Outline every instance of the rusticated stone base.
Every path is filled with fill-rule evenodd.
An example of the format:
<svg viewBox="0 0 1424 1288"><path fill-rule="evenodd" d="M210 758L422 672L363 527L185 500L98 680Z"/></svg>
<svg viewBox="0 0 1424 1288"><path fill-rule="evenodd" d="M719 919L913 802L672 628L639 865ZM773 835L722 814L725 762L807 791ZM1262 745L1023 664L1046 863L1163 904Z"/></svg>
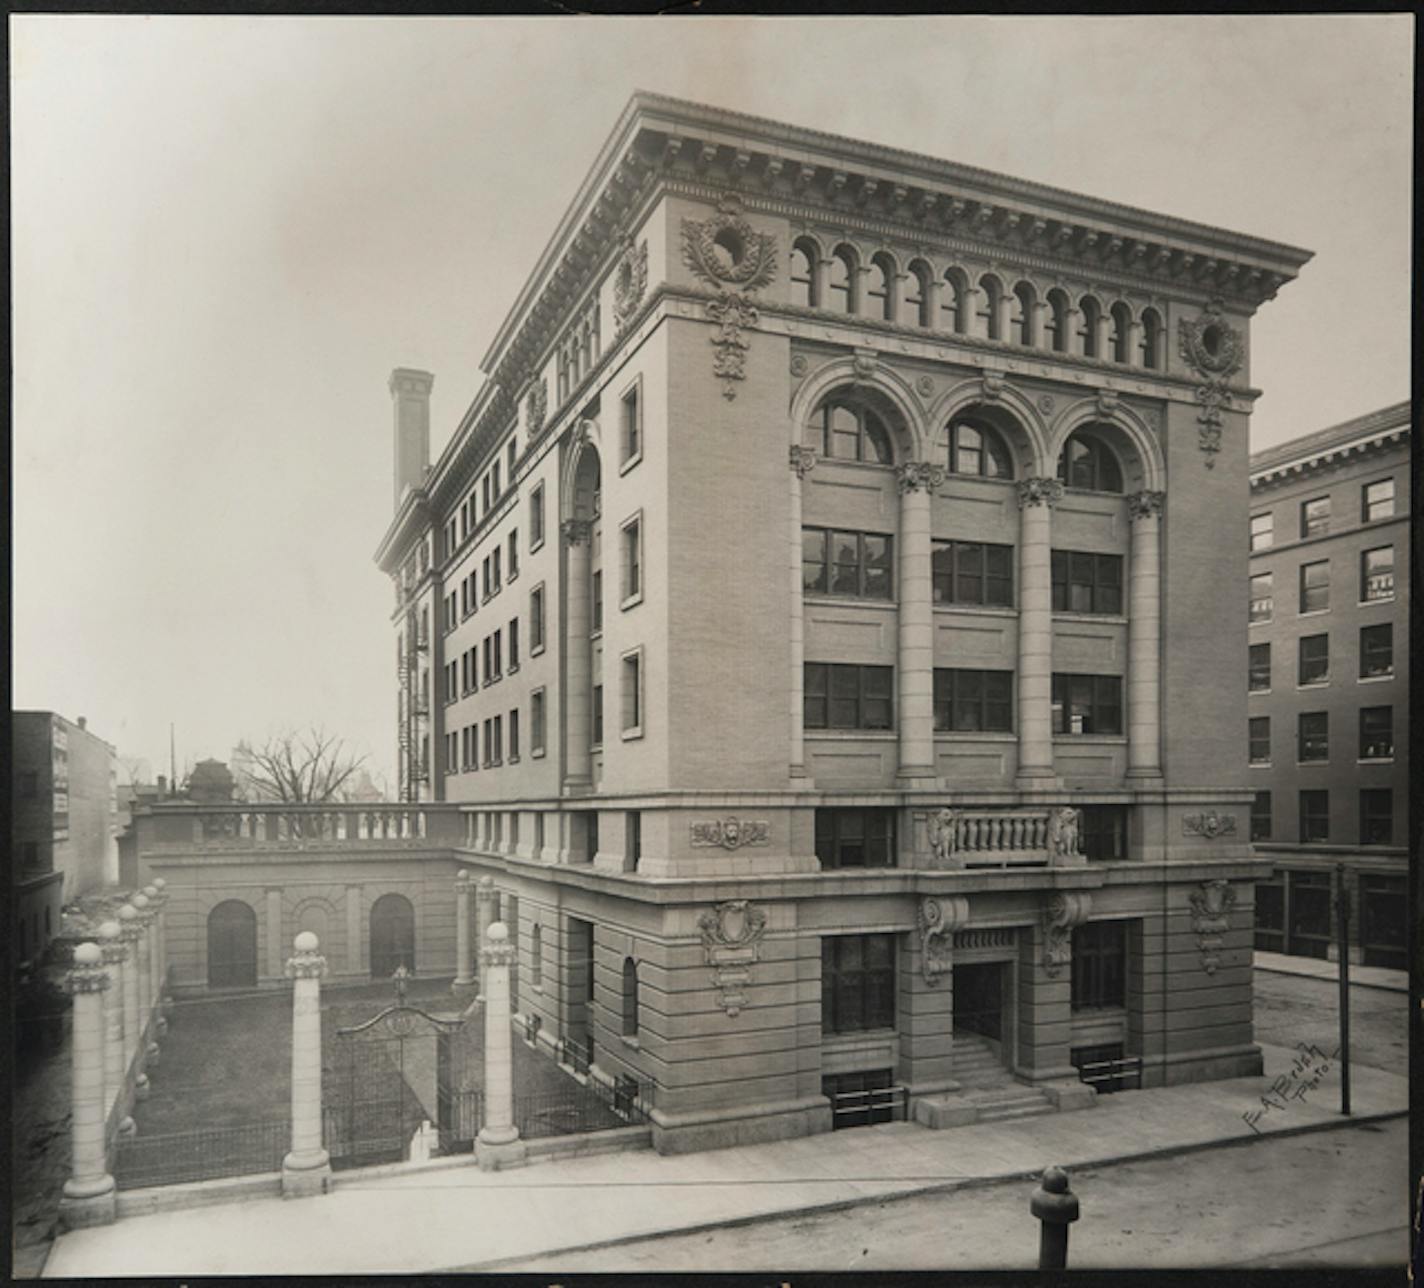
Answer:
<svg viewBox="0 0 1424 1288"><path fill-rule="evenodd" d="M281 1179L283 1198L297 1198L329 1193L331 1187L332 1173L327 1152L322 1150L308 1157L301 1157L289 1153L283 1161Z"/></svg>
<svg viewBox="0 0 1424 1288"><path fill-rule="evenodd" d="M71 1230L113 1223L116 1218L116 1188L112 1176L106 1175L99 1180L79 1187L73 1181L65 1182L59 1206L59 1216L64 1229Z"/></svg>
<svg viewBox="0 0 1424 1288"><path fill-rule="evenodd" d="M1097 1102L1098 1093L1096 1089L1078 1080L1066 1080L1059 1082L1046 1082L1034 1084L1058 1111L1063 1112L1093 1107Z"/></svg>
<svg viewBox="0 0 1424 1288"><path fill-rule="evenodd" d="M527 1143L518 1137L509 1141L493 1143L477 1137L474 1150L477 1164L482 1171L497 1171L522 1166L527 1162Z"/></svg>
<svg viewBox="0 0 1424 1288"><path fill-rule="evenodd" d="M739 1106L726 1110L724 1115L702 1114L682 1116L653 1111L653 1145L659 1154L679 1154L738 1145L765 1143L830 1131L832 1115L829 1101L821 1096L812 1100L781 1106Z"/></svg>
<svg viewBox="0 0 1424 1288"><path fill-rule="evenodd" d="M935 1130L970 1125L979 1119L980 1107L962 1096L950 1092L939 1096L924 1097L914 1104L914 1120L921 1125Z"/></svg>
<svg viewBox="0 0 1424 1288"><path fill-rule="evenodd" d="M1259 1047L1253 1044L1235 1048L1192 1051L1172 1055L1144 1057L1143 1086L1150 1087L1245 1077L1260 1077L1263 1073L1263 1056Z"/></svg>

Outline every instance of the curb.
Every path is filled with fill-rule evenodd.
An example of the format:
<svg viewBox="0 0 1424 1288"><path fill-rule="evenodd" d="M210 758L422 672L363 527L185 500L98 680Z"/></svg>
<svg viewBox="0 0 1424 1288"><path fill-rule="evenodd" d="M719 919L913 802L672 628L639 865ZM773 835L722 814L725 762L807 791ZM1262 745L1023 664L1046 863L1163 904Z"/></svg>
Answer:
<svg viewBox="0 0 1424 1288"><path fill-rule="evenodd" d="M851 1197L716 1221L707 1221L665 1230L618 1236L608 1239L448 1267L431 1273L483 1273L537 1260L725 1229L745 1227L791 1218L797 1218L961 1190L986 1188L1041 1179L1041 1168L1008 1174L930 1183L894 1193ZM1410 1116L1408 1107L1352 1116L1346 1121L1327 1121L1284 1128L1257 1136L1202 1141L1178 1146L1166 1146L1087 1161L1060 1163L1065 1168L1083 1170L1192 1154L1214 1149L1238 1147L1256 1142L1350 1128Z"/></svg>
<svg viewBox="0 0 1424 1288"><path fill-rule="evenodd" d="M1307 972L1280 967L1264 965L1256 961L1252 969L1277 975L1312 980L1330 985L1336 985L1338 981L1335 977L1312 974ZM1361 980L1352 976L1349 981L1350 988L1363 988L1400 994L1408 994L1408 983L1402 984L1387 983Z"/></svg>

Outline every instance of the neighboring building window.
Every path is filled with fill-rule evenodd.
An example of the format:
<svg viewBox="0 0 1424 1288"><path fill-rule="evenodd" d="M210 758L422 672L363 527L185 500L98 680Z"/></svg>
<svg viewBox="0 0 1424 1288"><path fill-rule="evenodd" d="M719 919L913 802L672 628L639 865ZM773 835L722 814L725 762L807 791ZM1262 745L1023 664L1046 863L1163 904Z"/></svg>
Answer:
<svg viewBox="0 0 1424 1288"><path fill-rule="evenodd" d="M1120 734L1122 729L1121 695L1122 681L1121 676L1054 673L1052 677L1052 708L1055 734Z"/></svg>
<svg viewBox="0 0 1424 1288"><path fill-rule="evenodd" d="M1325 790L1304 790L1299 793L1300 827L1300 842L1324 842L1329 840L1329 793Z"/></svg>
<svg viewBox="0 0 1424 1288"><path fill-rule="evenodd" d="M1052 550L1051 558L1052 608L1058 612L1119 615L1122 611L1122 556L1113 554L1099 554L1074 551Z"/></svg>
<svg viewBox="0 0 1424 1288"><path fill-rule="evenodd" d="M945 461L950 473L999 479L1011 479L1014 475L1012 458L1001 437L991 426L977 420L957 419L949 424L941 438L941 443L946 452Z"/></svg>
<svg viewBox="0 0 1424 1288"><path fill-rule="evenodd" d="M497 501L502 492L501 481L501 465L497 460L492 467L492 493L495 500Z"/></svg>
<svg viewBox="0 0 1424 1288"><path fill-rule="evenodd" d="M1266 622L1271 620L1273 615L1273 575L1270 571L1250 576L1250 590L1249 621L1254 622Z"/></svg>
<svg viewBox="0 0 1424 1288"><path fill-rule="evenodd" d="M935 668L934 673L934 727L937 732L951 731L958 732L981 731L1012 732L1012 672L980 670Z"/></svg>
<svg viewBox="0 0 1424 1288"><path fill-rule="evenodd" d="M1072 1011L1125 1006L1125 994L1127 945L1127 923L1123 921L1088 922L1073 930L1071 949L1071 1007Z"/></svg>
<svg viewBox="0 0 1424 1288"><path fill-rule="evenodd" d="M815 815L815 851L823 870L847 868L875 868L896 866L894 810L890 808L828 808L817 808Z"/></svg>
<svg viewBox="0 0 1424 1288"><path fill-rule="evenodd" d="M541 482L532 489L530 496L529 526L530 534L530 551L535 550L542 546L545 539L545 501L544 484Z"/></svg>
<svg viewBox="0 0 1424 1288"><path fill-rule="evenodd" d="M887 933L826 936L822 938L822 971L821 986L823 1034L848 1033L893 1027L895 1023L895 935Z"/></svg>
<svg viewBox="0 0 1424 1288"><path fill-rule="evenodd" d="M1392 623L1377 624L1360 628L1360 678L1375 678L1393 675Z"/></svg>
<svg viewBox="0 0 1424 1288"><path fill-rule="evenodd" d="M493 763L492 721L486 718L483 722L483 763L488 769Z"/></svg>
<svg viewBox="0 0 1424 1288"><path fill-rule="evenodd" d="M892 728L892 700L895 668L887 666L864 666L807 662L804 674L804 724L807 729L843 729L888 730Z"/></svg>
<svg viewBox="0 0 1424 1288"><path fill-rule="evenodd" d="M620 605L625 609L642 598L642 572L643 552L641 518L636 517L624 523L620 530L621 570L621 584Z"/></svg>
<svg viewBox="0 0 1424 1288"><path fill-rule="evenodd" d="M1362 516L1366 523L1394 516L1395 483L1392 477L1364 485L1362 492Z"/></svg>
<svg viewBox="0 0 1424 1288"><path fill-rule="evenodd" d="M545 690L541 688L531 693L530 724L530 733L531 755L538 756L545 752Z"/></svg>
<svg viewBox="0 0 1424 1288"><path fill-rule="evenodd" d="M603 685L594 685L592 691L592 741L594 746L601 746L603 739Z"/></svg>
<svg viewBox="0 0 1424 1288"><path fill-rule="evenodd" d="M511 582L517 578L519 570L517 528L510 531L507 541L507 552L508 578Z"/></svg>
<svg viewBox="0 0 1424 1288"><path fill-rule="evenodd" d="M1266 512L1251 516L1250 523L1250 548L1253 552L1271 548L1274 542L1273 512Z"/></svg>
<svg viewBox="0 0 1424 1288"><path fill-rule="evenodd" d="M1271 764L1271 754L1270 717L1251 717L1248 723L1248 749L1249 763L1255 765Z"/></svg>
<svg viewBox="0 0 1424 1288"><path fill-rule="evenodd" d="M1368 602L1393 599L1394 593L1394 572L1393 545L1365 550L1361 556L1361 602Z"/></svg>
<svg viewBox="0 0 1424 1288"><path fill-rule="evenodd" d="M1393 843L1393 822L1392 789L1361 789L1360 794L1360 845L1389 845Z"/></svg>
<svg viewBox="0 0 1424 1288"><path fill-rule="evenodd" d="M518 708L509 710L508 717L509 745L509 758L512 763L518 761L520 756L520 731L519 712ZM511 817L517 821L517 813Z"/></svg>
<svg viewBox="0 0 1424 1288"><path fill-rule="evenodd" d="M508 650L508 668L510 673L516 672L519 667L519 624L517 618L510 621L507 628Z"/></svg>
<svg viewBox="0 0 1424 1288"><path fill-rule="evenodd" d="M497 715L492 721L493 731L493 760L496 765L503 762L503 718Z"/></svg>
<svg viewBox="0 0 1424 1288"><path fill-rule="evenodd" d="M491 560L489 556L485 556L482 562L482 594L484 599L488 600L492 592L491 567Z"/></svg>
<svg viewBox="0 0 1424 1288"><path fill-rule="evenodd" d="M985 605L1013 607L1013 546L957 541L934 543L932 550L932 592L935 603Z"/></svg>
<svg viewBox="0 0 1424 1288"><path fill-rule="evenodd" d="M502 656L502 632L497 630L492 636L494 677L497 679L502 678L503 673Z"/></svg>
<svg viewBox="0 0 1424 1288"><path fill-rule="evenodd" d="M542 988L542 927L540 923L534 922L530 929L531 979L532 988L538 989ZM538 819L542 824L542 814Z"/></svg>
<svg viewBox="0 0 1424 1288"><path fill-rule="evenodd" d="M622 732L626 737L642 733L642 691L641 650L636 650L621 656L621 667L622 672L621 683Z"/></svg>
<svg viewBox="0 0 1424 1288"><path fill-rule="evenodd" d="M1254 692L1269 691L1271 687L1271 643L1261 643L1249 645L1248 680L1248 689Z"/></svg>
<svg viewBox="0 0 1424 1288"><path fill-rule="evenodd" d="M1252 842L1270 840L1272 832L1272 793L1268 790L1256 792L1251 808L1250 823L1250 838Z"/></svg>
<svg viewBox="0 0 1424 1288"><path fill-rule="evenodd" d="M637 964L633 958L629 957L624 960L622 970L622 1035L626 1037L637 1037L639 1025L639 1008Z"/></svg>
<svg viewBox="0 0 1424 1288"><path fill-rule="evenodd" d="M1305 501L1301 505L1301 537L1305 538L1323 535L1329 532L1330 525L1331 501L1329 495Z"/></svg>
<svg viewBox="0 0 1424 1288"><path fill-rule="evenodd" d="M1300 569L1300 613L1328 610L1330 585L1329 564L1328 560L1314 562L1302 565Z"/></svg>
<svg viewBox="0 0 1424 1288"><path fill-rule="evenodd" d="M621 464L626 465L636 461L642 454L642 424L641 383L636 381L632 387L625 392L621 400Z"/></svg>
<svg viewBox="0 0 1424 1288"><path fill-rule="evenodd" d="M1298 760L1302 763L1327 761L1329 757L1328 712L1305 712L1298 715Z"/></svg>
<svg viewBox="0 0 1424 1288"><path fill-rule="evenodd" d="M1392 706L1361 707L1359 714L1360 759L1371 760L1393 760L1394 748Z"/></svg>
<svg viewBox="0 0 1424 1288"><path fill-rule="evenodd" d="M502 551L500 547L496 546L492 553L493 585L493 593L499 593L502 583L501 569Z"/></svg>
<svg viewBox="0 0 1424 1288"><path fill-rule="evenodd" d="M1070 437L1058 460L1057 477L1068 486L1077 489L1101 492L1120 493L1124 490L1121 468L1114 453L1096 437L1079 431Z"/></svg>
<svg viewBox="0 0 1424 1288"><path fill-rule="evenodd" d="M591 633L601 633L603 626L602 569L593 571L591 578Z"/></svg>
<svg viewBox="0 0 1424 1288"><path fill-rule="evenodd" d="M1329 637L1328 633L1299 637L1298 683L1302 685L1327 683L1329 679Z"/></svg>
<svg viewBox="0 0 1424 1288"><path fill-rule="evenodd" d="M887 535L803 527L803 589L810 593L823 593L889 601L892 597L892 538Z"/></svg>
<svg viewBox="0 0 1424 1288"><path fill-rule="evenodd" d="M641 811L625 811L625 871L636 871L641 858Z"/></svg>
<svg viewBox="0 0 1424 1288"><path fill-rule="evenodd" d="M893 460L889 433L880 417L868 409L837 402L829 402L812 417L805 434L805 444L815 449L821 456L832 459L889 465Z"/></svg>
<svg viewBox="0 0 1424 1288"><path fill-rule="evenodd" d="M516 472L518 454L516 437L512 437L507 443L506 454L506 471L511 487L514 483Z"/></svg>
<svg viewBox="0 0 1424 1288"><path fill-rule="evenodd" d="M1085 805L1079 808L1081 819L1080 847L1084 856L1091 861L1121 861L1127 857L1127 807L1119 805Z"/></svg>
<svg viewBox="0 0 1424 1288"><path fill-rule="evenodd" d="M530 646L531 654L536 654L545 648L545 589L542 583L531 590L530 598Z"/></svg>

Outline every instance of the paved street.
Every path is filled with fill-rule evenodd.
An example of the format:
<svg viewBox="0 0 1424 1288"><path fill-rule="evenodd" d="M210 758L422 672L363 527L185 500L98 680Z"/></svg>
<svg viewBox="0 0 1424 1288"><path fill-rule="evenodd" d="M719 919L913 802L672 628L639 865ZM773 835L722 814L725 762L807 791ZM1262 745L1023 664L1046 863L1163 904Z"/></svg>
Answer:
<svg viewBox="0 0 1424 1288"><path fill-rule="evenodd" d="M1188 1267L1192 1266L1403 1265L1408 1249L1407 1123L1398 1119L1341 1131L1262 1140L1192 1155L1076 1170L1070 1178L1083 1210L1070 1235L1070 1268ZM784 1271L1018 1269L1035 1267L1039 1225L1027 1212L1032 1184L1017 1183L912 1197L808 1216L791 1216L747 1225L504 1264L501 1272L645 1272L665 1270Z"/></svg>
<svg viewBox="0 0 1424 1288"><path fill-rule="evenodd" d="M1255 997L1254 1016L1256 1041L1291 1047L1300 1042L1310 1042L1330 1052L1338 1046L1338 986L1332 981L1257 969L1254 974ZM1350 991L1351 1053L1355 1062L1403 1075L1408 1071L1408 994L1353 985Z"/></svg>

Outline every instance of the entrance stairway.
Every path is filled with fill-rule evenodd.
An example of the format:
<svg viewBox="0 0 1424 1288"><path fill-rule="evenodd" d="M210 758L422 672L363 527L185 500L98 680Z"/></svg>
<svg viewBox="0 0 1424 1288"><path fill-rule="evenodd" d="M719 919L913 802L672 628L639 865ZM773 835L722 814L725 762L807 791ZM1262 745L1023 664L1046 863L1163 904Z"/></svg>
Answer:
<svg viewBox="0 0 1424 1288"><path fill-rule="evenodd" d="M979 1108L978 1123L1021 1118L1054 1112L1054 1105L1041 1090L1017 1082L985 1039L963 1030L955 1030L953 1036L952 1075L961 1087L959 1095Z"/></svg>

